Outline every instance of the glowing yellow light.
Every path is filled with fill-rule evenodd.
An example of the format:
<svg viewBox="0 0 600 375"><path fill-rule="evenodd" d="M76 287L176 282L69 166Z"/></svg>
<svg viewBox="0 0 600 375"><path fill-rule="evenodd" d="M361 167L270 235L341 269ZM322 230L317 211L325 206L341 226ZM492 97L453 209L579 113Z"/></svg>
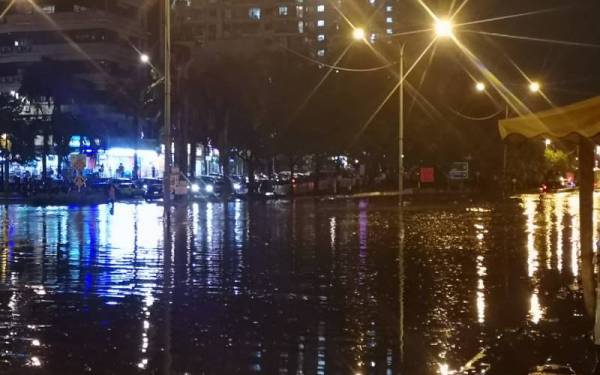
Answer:
<svg viewBox="0 0 600 375"><path fill-rule="evenodd" d="M482 82L477 82L475 87L478 92L482 92L485 91L486 87L486 85Z"/></svg>
<svg viewBox="0 0 600 375"><path fill-rule="evenodd" d="M442 38L447 38L453 36L453 30L454 26L450 20L441 19L437 19L435 24L435 28L434 28L436 36Z"/></svg>
<svg viewBox="0 0 600 375"><path fill-rule="evenodd" d="M363 40L365 37L365 32L363 28L355 28L352 35L355 40Z"/></svg>
<svg viewBox="0 0 600 375"><path fill-rule="evenodd" d="M140 60L143 64L147 64L150 62L150 58L149 55L145 54L141 54L140 56Z"/></svg>
<svg viewBox="0 0 600 375"><path fill-rule="evenodd" d="M440 375L449 375L450 372L448 364L439 364L439 371Z"/></svg>
<svg viewBox="0 0 600 375"><path fill-rule="evenodd" d="M539 83L534 81L535 82L531 82L529 86L529 90L533 93L535 93L539 92L541 87Z"/></svg>
<svg viewBox="0 0 600 375"><path fill-rule="evenodd" d="M553 142L549 139L545 139L545 141L544 141L546 146L548 146Z"/></svg>

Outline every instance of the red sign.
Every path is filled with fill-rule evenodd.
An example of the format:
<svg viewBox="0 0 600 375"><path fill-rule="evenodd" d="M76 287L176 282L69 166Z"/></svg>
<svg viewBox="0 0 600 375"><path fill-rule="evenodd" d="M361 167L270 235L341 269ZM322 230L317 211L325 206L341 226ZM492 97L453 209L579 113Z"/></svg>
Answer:
<svg viewBox="0 0 600 375"><path fill-rule="evenodd" d="M434 176L434 168L430 167L422 167L420 170L420 182L423 183L433 183L435 179Z"/></svg>

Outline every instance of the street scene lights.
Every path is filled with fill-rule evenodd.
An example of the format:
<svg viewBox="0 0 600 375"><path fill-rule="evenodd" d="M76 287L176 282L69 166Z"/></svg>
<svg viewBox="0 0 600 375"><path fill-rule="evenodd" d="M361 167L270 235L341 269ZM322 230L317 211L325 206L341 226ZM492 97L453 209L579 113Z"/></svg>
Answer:
<svg viewBox="0 0 600 375"><path fill-rule="evenodd" d="M148 54L143 53L143 54L140 55L140 62L144 64L148 64L150 62L150 58Z"/></svg>
<svg viewBox="0 0 600 375"><path fill-rule="evenodd" d="M485 83L481 82L477 82L475 86L475 89L479 92L484 92L486 90L486 86Z"/></svg>
<svg viewBox="0 0 600 375"><path fill-rule="evenodd" d="M530 83L529 88L530 92L535 93L539 92L541 88L540 82L534 81Z"/></svg>
<svg viewBox="0 0 600 375"><path fill-rule="evenodd" d="M353 31L352 35L353 39L358 40L363 40L365 37L365 30L362 28L355 28Z"/></svg>
<svg viewBox="0 0 600 375"><path fill-rule="evenodd" d="M452 22L450 20L444 19L437 19L434 28L435 31L435 35L439 38L448 38L453 36L453 31L454 27Z"/></svg>

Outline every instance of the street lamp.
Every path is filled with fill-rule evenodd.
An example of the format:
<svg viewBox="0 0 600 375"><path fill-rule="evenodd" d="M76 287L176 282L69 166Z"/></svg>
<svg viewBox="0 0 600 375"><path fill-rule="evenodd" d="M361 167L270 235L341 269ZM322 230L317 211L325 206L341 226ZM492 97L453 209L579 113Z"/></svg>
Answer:
<svg viewBox="0 0 600 375"><path fill-rule="evenodd" d="M479 92L484 92L486 90L486 86L485 83L481 82L477 82L475 86L475 89Z"/></svg>
<svg viewBox="0 0 600 375"><path fill-rule="evenodd" d="M551 145L552 141L549 139L545 139L544 143L545 143L546 148Z"/></svg>
<svg viewBox="0 0 600 375"><path fill-rule="evenodd" d="M446 19L437 19L435 23L434 28L435 33L438 38L448 38L453 36L453 30L454 26L452 22L450 20Z"/></svg>
<svg viewBox="0 0 600 375"><path fill-rule="evenodd" d="M529 88L530 92L535 93L539 92L541 88L540 82L534 81L530 83Z"/></svg>
<svg viewBox="0 0 600 375"><path fill-rule="evenodd" d="M142 53L144 54L140 54L140 62L144 64L148 64L150 62L150 58L148 54Z"/></svg>
<svg viewBox="0 0 600 375"><path fill-rule="evenodd" d="M353 39L358 40L363 40L365 37L365 31L364 29L359 27L360 28L354 28L352 35Z"/></svg>

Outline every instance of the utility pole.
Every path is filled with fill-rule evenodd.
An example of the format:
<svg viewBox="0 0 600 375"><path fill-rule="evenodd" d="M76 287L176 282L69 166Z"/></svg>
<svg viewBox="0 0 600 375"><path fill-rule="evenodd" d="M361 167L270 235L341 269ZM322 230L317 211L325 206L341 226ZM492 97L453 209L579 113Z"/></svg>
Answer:
<svg viewBox="0 0 600 375"><path fill-rule="evenodd" d="M170 0L163 0L164 5L163 12L163 49L164 65L163 69L164 73L164 105L163 109L165 152L163 186L164 203L167 215L170 210L171 196L171 186L170 181L172 157L171 122L171 13Z"/></svg>
<svg viewBox="0 0 600 375"><path fill-rule="evenodd" d="M399 206L402 207L403 205L403 185L404 165L403 161L404 137L404 54L405 44L401 44L400 48L399 63L399 110L398 114L399 134L399 174L398 178L399 188Z"/></svg>

